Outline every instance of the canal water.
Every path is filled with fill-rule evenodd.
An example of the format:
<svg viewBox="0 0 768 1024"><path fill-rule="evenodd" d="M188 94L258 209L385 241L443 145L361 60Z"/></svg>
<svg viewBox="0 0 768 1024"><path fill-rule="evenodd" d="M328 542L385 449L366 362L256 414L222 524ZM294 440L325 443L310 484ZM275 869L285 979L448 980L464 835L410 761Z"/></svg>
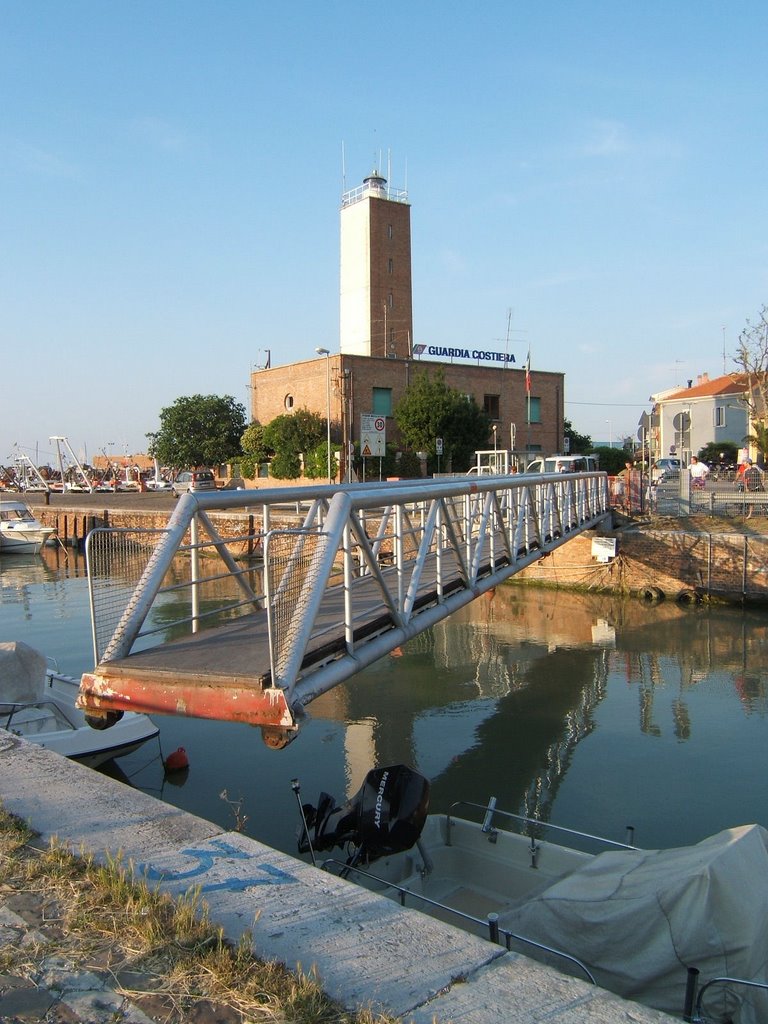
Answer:
<svg viewBox="0 0 768 1024"><path fill-rule="evenodd" d="M432 809L443 811L456 799L485 803L493 795L502 809L537 815L561 825L624 840L625 826L633 825L638 846L665 847L692 843L726 827L753 822L768 825L768 669L766 662L768 615L764 610L681 606L669 601L651 606L630 599L506 586L481 599L313 703L298 738L282 752L265 747L258 729L236 724L156 715L162 738L117 763L129 784L228 828L236 828L281 850L294 853L298 809L290 780L299 778L302 800L315 802L321 788L341 799L355 791L371 766L404 761L430 778ZM0 640L24 640L55 660L60 670L76 676L93 667L85 560L71 551L47 548L41 556L0 557ZM162 759L181 745L187 752L191 768L183 777L164 777Z"/></svg>

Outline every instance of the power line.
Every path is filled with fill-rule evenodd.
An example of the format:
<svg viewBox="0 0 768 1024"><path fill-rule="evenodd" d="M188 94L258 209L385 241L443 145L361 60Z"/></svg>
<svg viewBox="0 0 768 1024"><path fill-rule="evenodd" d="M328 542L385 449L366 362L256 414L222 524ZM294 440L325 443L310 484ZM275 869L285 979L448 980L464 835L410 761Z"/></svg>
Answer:
<svg viewBox="0 0 768 1024"><path fill-rule="evenodd" d="M597 406L604 407L620 407L635 408L639 407L644 408L648 403L647 402L643 403L639 402L635 403L624 403L586 402L582 402L565 400L564 405L571 405Z"/></svg>

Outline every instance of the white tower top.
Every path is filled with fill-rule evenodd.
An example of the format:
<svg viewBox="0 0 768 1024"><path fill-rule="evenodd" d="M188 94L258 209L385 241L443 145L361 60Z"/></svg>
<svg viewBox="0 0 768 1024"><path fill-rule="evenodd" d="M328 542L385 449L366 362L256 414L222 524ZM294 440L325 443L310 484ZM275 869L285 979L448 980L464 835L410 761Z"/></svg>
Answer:
<svg viewBox="0 0 768 1024"><path fill-rule="evenodd" d="M366 198L378 198L401 203L408 203L408 197L407 190L397 190L389 188L387 181L375 168L372 173L364 179L361 185L342 194L342 208Z"/></svg>

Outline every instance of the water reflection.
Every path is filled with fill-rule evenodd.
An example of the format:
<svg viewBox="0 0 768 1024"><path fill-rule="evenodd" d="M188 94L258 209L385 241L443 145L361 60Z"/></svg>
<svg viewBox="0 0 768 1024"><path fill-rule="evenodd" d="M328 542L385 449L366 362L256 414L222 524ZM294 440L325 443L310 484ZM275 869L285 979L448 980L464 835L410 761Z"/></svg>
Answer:
<svg viewBox="0 0 768 1024"><path fill-rule="evenodd" d="M311 713L347 722L345 752L350 792L355 789L370 764L403 761L418 765L432 781L432 806L444 811L457 798L482 802L493 793L501 806L595 831L606 831L606 805L623 804L614 832L622 832L628 816L639 827L642 842L669 846L745 820L766 820L764 800L733 800L733 788L750 776L761 795L765 739L766 679L758 664L768 625L761 613L665 604L652 607L612 597L509 587L473 604L405 647L398 658L387 659L313 704ZM760 717L758 749L743 728L745 716ZM581 775L580 792L562 797L565 781ZM563 821L576 805L585 818ZM622 797L614 798L618 778Z"/></svg>
<svg viewBox="0 0 768 1024"><path fill-rule="evenodd" d="M132 782L176 804L232 828L231 812L219 797L223 790L242 803L249 834L293 853L296 810L288 780L299 776L308 800L322 787L340 797L355 791L371 765L404 761L415 766L432 780L432 808L444 811L456 798L483 802L495 794L502 808L534 814L561 824L622 838L625 824L633 823L642 846L667 846L694 841L728 826L754 821L768 823L764 778L768 729L764 652L768 619L761 611L662 604L650 606L612 596L500 587L316 701L297 741L280 753L264 749L257 731L241 725L174 718L158 718L165 751L184 745L190 756L190 777L183 787L165 785L160 757L149 762L140 752L120 764ZM87 596L80 557L70 553L64 564L49 551L37 563L0 559L3 639L24 639L59 660L73 675L92 667ZM164 629L178 617L172 593L154 623ZM188 566L174 568L182 579Z"/></svg>

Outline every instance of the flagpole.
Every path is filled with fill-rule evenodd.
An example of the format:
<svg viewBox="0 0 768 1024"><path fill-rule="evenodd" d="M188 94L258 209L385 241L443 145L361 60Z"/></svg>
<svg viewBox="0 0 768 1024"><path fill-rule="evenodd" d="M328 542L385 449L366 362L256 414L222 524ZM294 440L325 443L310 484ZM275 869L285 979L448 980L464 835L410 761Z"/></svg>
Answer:
<svg viewBox="0 0 768 1024"><path fill-rule="evenodd" d="M525 374L526 400L526 408L527 412L526 417L527 426L526 445L526 456L530 457L530 438L531 416L531 400L530 353L530 346L527 355Z"/></svg>

